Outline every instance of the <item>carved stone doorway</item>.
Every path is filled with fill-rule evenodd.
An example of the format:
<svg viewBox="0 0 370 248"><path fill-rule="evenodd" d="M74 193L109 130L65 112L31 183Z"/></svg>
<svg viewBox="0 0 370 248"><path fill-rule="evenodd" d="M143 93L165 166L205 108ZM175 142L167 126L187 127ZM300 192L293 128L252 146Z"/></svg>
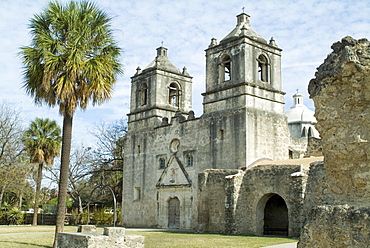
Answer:
<svg viewBox="0 0 370 248"><path fill-rule="evenodd" d="M172 198L168 201L168 227L171 228L179 228L180 226L180 202L178 198L176 197Z"/></svg>
<svg viewBox="0 0 370 248"><path fill-rule="evenodd" d="M288 236L289 223L287 206L283 198L276 194L273 194L267 201L264 210L264 234L269 235Z"/></svg>

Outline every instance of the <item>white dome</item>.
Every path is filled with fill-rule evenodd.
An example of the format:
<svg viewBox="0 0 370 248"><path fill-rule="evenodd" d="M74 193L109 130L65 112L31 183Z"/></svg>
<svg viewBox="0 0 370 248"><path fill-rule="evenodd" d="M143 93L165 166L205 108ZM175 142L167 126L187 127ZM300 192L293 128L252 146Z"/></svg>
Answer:
<svg viewBox="0 0 370 248"><path fill-rule="evenodd" d="M294 100L294 104L289 110L285 112L286 117L287 115L288 123L296 122L317 123L317 121L315 117L314 116L314 111L311 110L306 107L303 103L303 95L299 93L295 93L297 94L293 95Z"/></svg>
<svg viewBox="0 0 370 248"><path fill-rule="evenodd" d="M292 108L285 112L286 117L287 115L288 123L295 122L306 122L317 123L316 119L314 116L314 111L309 110L306 106L302 105L304 106L293 106Z"/></svg>

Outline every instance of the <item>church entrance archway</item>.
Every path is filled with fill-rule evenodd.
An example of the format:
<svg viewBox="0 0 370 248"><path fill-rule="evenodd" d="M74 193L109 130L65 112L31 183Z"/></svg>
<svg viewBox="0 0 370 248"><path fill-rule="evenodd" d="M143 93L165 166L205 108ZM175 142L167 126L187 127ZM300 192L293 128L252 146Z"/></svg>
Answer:
<svg viewBox="0 0 370 248"><path fill-rule="evenodd" d="M176 197L172 198L168 201L168 227L171 228L179 228L180 226L180 202L178 198Z"/></svg>
<svg viewBox="0 0 370 248"><path fill-rule="evenodd" d="M263 217L264 225L263 227L264 231L264 235L271 235L288 236L288 229L289 225L288 210L287 206L283 198L276 194L272 194L266 202L264 209L264 219Z"/></svg>

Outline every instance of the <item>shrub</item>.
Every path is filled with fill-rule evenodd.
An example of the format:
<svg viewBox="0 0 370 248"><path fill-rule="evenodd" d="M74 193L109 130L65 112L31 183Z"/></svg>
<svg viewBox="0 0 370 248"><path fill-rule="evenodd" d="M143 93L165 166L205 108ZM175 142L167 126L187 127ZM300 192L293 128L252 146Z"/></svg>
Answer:
<svg viewBox="0 0 370 248"><path fill-rule="evenodd" d="M18 225L23 223L24 221L24 215L20 210L20 209L16 207L12 207L7 203L5 202L1 208L0 215L0 224L11 225Z"/></svg>
<svg viewBox="0 0 370 248"><path fill-rule="evenodd" d="M72 225L87 224L88 215L88 211L84 209L82 213L79 212L77 208L75 209L73 209L72 212L70 223Z"/></svg>
<svg viewBox="0 0 370 248"><path fill-rule="evenodd" d="M24 219L23 213L21 212L19 208L15 207L12 207L7 213L7 220L9 225L19 225L23 223Z"/></svg>
<svg viewBox="0 0 370 248"><path fill-rule="evenodd" d="M115 215L111 214L104 213L104 209L100 209L100 210L95 211L92 216L92 220L93 224L98 225L111 225L113 224L114 216Z"/></svg>

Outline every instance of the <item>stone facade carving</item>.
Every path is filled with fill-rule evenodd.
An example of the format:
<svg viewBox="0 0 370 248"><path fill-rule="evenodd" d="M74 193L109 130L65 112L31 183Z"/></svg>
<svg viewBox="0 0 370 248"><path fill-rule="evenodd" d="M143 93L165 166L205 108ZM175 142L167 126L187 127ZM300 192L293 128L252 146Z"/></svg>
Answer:
<svg viewBox="0 0 370 248"><path fill-rule="evenodd" d="M316 109L317 127L321 134L324 158L324 164L317 164L310 172L310 178L312 173L312 180L308 180L305 208L308 213L306 223L303 229L298 247L370 247L369 233L370 223L369 214L370 184L369 161L370 147L369 143L370 103L370 43L367 39L356 40L350 37L346 37L332 45L333 52L328 56L315 74L315 78L310 81L309 92L314 101Z"/></svg>

